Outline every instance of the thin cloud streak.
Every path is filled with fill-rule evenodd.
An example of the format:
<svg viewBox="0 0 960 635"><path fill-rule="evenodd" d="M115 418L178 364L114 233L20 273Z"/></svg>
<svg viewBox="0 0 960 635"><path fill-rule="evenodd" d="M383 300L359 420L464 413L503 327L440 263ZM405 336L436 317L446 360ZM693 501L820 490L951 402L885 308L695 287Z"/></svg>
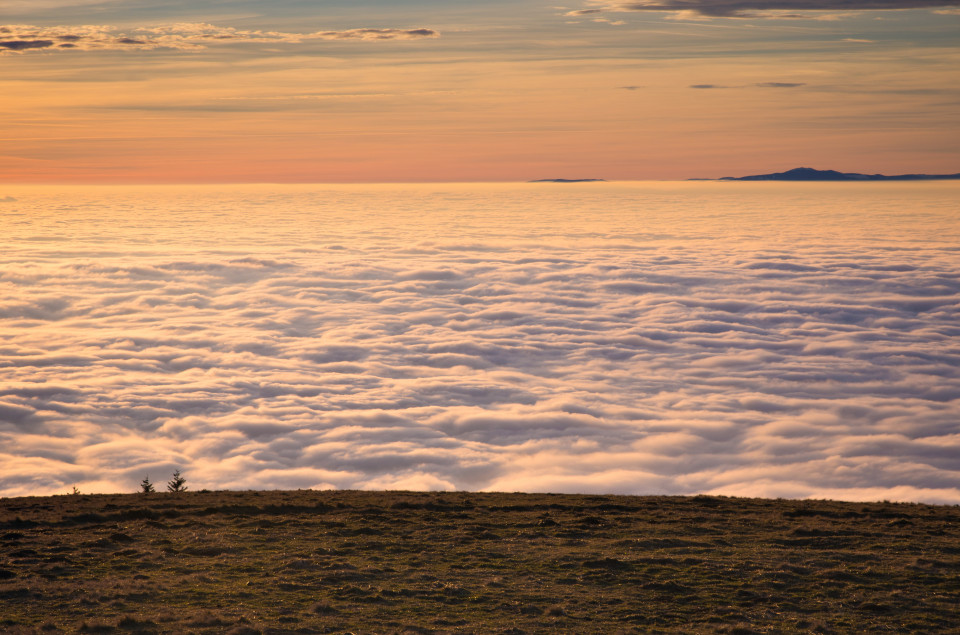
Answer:
<svg viewBox="0 0 960 635"><path fill-rule="evenodd" d="M730 86L714 84L694 84L689 86L689 88L698 89L716 89L739 88L748 88L752 87L765 88L774 88L783 89L796 88L806 86L806 83L798 82L761 82L746 86Z"/></svg>

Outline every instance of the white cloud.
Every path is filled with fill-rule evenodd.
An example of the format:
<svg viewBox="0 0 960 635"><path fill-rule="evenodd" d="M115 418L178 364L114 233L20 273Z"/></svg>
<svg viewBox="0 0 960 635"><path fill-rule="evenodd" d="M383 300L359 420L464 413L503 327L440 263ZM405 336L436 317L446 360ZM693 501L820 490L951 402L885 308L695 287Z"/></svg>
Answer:
<svg viewBox="0 0 960 635"><path fill-rule="evenodd" d="M609 184L587 189L546 186L425 186L394 190L354 188L242 188L137 196L136 190L17 190L15 210L0 220L5 249L0 259L0 462L0 495L134 489L146 474L159 483L181 467L193 488L327 487L736 494L960 502L960 370L960 261L954 248L958 221L949 213L953 190L902 187L829 189L829 196L778 197L763 184L666 184L664 191ZM130 216L129 209L151 210L149 223Z"/></svg>

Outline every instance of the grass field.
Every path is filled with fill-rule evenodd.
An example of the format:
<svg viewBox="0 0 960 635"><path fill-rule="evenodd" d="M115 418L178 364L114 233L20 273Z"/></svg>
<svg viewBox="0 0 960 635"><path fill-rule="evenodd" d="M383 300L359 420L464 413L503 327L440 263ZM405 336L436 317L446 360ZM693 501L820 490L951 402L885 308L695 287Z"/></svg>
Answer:
<svg viewBox="0 0 960 635"><path fill-rule="evenodd" d="M0 500L0 628L1 632L388 633L492 632L496 633L751 632L960 632L960 507L883 503L853 503L722 498L329 491L199 492L116 495L71 495Z"/></svg>

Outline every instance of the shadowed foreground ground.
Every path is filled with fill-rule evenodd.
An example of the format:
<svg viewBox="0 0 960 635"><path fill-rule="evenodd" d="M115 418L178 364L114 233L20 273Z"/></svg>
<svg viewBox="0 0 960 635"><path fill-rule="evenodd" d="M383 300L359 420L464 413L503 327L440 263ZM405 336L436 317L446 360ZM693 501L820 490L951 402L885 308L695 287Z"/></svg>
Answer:
<svg viewBox="0 0 960 635"><path fill-rule="evenodd" d="M804 632L942 632L960 628L960 507L747 499L448 493L301 491L293 492L189 492L178 494L78 495L0 500L0 631L263 633L366 632Z"/></svg>

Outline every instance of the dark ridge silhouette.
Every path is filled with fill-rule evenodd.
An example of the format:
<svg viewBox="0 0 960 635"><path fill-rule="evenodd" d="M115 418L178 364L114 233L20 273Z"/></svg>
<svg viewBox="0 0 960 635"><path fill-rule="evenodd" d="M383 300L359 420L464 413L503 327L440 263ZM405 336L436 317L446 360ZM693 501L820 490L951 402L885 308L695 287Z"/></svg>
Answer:
<svg viewBox="0 0 960 635"><path fill-rule="evenodd" d="M934 175L918 174L893 175L849 173L844 173L833 170L819 170L811 168L802 167L783 172L768 174L739 177L723 177L718 180L725 181L895 181L918 180L941 180L960 179L960 174Z"/></svg>

